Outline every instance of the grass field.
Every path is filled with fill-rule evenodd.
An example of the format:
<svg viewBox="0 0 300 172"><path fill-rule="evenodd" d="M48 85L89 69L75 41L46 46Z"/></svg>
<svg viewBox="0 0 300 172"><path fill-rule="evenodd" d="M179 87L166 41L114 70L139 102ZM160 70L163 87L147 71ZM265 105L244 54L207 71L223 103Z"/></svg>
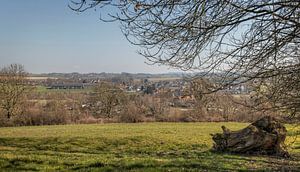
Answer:
<svg viewBox="0 0 300 172"><path fill-rule="evenodd" d="M258 156L246 156L215 153L210 151L212 144L210 133L221 132L220 125L225 125L234 131L248 125L241 123L148 123L142 124L109 124L87 125L70 125L31 127L0 128L0 165L1 171L22 171L26 170L33 171L39 170L48 171L69 171L73 170L84 171L243 171L254 170L261 171L288 170L295 171L300 170L300 140L298 137L290 151L294 157L293 159L282 159L274 157ZM298 135L290 132L289 135ZM293 140L290 136L287 140Z"/></svg>

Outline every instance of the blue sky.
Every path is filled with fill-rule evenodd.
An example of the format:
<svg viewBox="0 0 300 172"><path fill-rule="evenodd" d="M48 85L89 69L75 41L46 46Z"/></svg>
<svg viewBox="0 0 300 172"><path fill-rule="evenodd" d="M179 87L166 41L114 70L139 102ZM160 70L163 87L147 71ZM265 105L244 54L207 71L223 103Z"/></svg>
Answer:
<svg viewBox="0 0 300 172"><path fill-rule="evenodd" d="M19 63L24 65L27 71L34 73L57 72L80 72L84 73L93 72L127 72L136 73L140 72L155 73L174 72L165 66L156 66L148 65L144 63L146 59L136 53L138 49L126 41L119 28L118 23L104 23L99 20L99 11L92 10L79 14L70 10L67 6L70 0L1 0L0 13L0 67L13 63Z"/></svg>

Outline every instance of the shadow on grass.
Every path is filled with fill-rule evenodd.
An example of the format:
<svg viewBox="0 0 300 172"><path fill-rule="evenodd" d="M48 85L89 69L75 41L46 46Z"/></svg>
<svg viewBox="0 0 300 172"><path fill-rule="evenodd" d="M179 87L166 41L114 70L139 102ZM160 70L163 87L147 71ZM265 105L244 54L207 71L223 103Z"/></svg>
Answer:
<svg viewBox="0 0 300 172"><path fill-rule="evenodd" d="M240 154L234 153L211 151L213 150L209 151L216 155L221 156L229 160L234 162L235 161L249 162L252 164L257 164L262 166L261 169L258 168L255 170L260 171L300 171L300 157L297 155L293 156L289 158L285 158L278 156L267 155L247 154Z"/></svg>
<svg viewBox="0 0 300 172"><path fill-rule="evenodd" d="M183 171L245 171L249 170L256 171L270 171L284 169L289 169L286 171L293 171L300 170L299 165L293 161L274 157L232 154L215 152L209 151L207 146L199 144L199 145L174 144L171 142L166 145L161 145L160 141L155 139L144 143L142 138L126 138L110 140L103 138L93 138L96 140L90 140L86 138L77 137L67 138L62 138L54 137L52 138L0 138L0 147L4 147L0 151L0 167L7 171L24 170L28 170L32 171L51 168L60 171L65 169L83 171L97 170L102 171ZM43 156L43 160L39 159Z"/></svg>

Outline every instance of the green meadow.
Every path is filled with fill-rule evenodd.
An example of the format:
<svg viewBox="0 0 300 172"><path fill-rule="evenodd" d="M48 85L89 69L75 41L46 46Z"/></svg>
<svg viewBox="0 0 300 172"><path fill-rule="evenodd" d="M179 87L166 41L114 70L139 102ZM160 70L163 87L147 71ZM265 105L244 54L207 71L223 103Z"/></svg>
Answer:
<svg viewBox="0 0 300 172"><path fill-rule="evenodd" d="M212 143L210 133L221 132L221 126L225 125L232 130L237 130L249 125L244 123L140 123L136 124L100 124L45 126L16 127L0 128L0 170L3 171L154 171L245 171L300 171L300 138L296 137L300 135L299 130L288 125L289 135L287 139L287 143L293 158L289 159L284 159L276 157L245 155L240 155L224 153L219 153L211 151Z"/></svg>

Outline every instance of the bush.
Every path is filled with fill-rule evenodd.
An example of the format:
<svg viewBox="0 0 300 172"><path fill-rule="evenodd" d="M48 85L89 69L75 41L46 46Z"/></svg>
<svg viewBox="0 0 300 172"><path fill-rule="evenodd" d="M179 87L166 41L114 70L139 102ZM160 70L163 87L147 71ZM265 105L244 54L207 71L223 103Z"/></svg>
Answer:
<svg viewBox="0 0 300 172"><path fill-rule="evenodd" d="M104 122L103 119L98 119L92 116L87 116L89 117L84 117L76 121L76 123L83 124L88 124L103 123Z"/></svg>
<svg viewBox="0 0 300 172"><path fill-rule="evenodd" d="M133 103L129 103L126 108L126 109L120 116L119 121L121 122L134 123L139 122L143 122L143 119L141 109L134 104Z"/></svg>

